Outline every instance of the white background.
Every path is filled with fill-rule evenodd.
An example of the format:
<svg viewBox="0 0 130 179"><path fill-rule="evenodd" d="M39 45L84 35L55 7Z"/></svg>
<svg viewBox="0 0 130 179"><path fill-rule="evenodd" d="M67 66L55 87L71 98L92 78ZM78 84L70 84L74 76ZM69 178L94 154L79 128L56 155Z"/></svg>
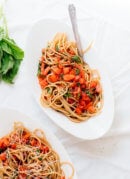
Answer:
<svg viewBox="0 0 130 179"><path fill-rule="evenodd" d="M113 23L122 27L130 30L130 1L128 0L63 0L59 3L65 4L65 5L69 3L74 3L80 6L85 8L88 13L93 14L100 16ZM24 9L28 8L29 10L32 9L32 6L34 2L40 3L42 6L42 2L44 1L43 5L44 4L49 4L52 6L54 6L58 4L59 2L58 0L31 0L23 1L23 3L18 0L6 0L11 6L11 4L15 4L14 9L17 8L19 9L19 16L17 16L17 19L18 18L23 15L24 11ZM35 6L33 9L34 13L37 10L38 5L35 5ZM25 4L24 8L21 8L20 9L21 4ZM37 17L35 16L31 18L34 19ZM11 12L14 13L15 15L15 12ZM14 18L16 19L16 17ZM48 7L49 9L49 6ZM44 7L43 8L44 10ZM35 9L36 7L36 10ZM49 13L50 15L50 12Z"/></svg>
<svg viewBox="0 0 130 179"><path fill-rule="evenodd" d="M1 83L0 86L0 106L6 106L15 108L44 123L50 130L54 132L66 148L75 166L79 179L130 179L130 89L130 31L130 1L126 0L84 0L70 1L52 0L48 1L42 0L7 0L5 4L5 8L10 34L23 49L26 50L26 38L33 22L41 18L56 18L61 19L68 23L68 19L67 4L72 2L76 4L79 23L79 29L83 36L89 40L87 41L95 40L95 48L97 48L101 60L105 64L112 83L115 101L115 114L113 126L106 136L101 139L92 141L82 141L70 135L63 131L50 121L47 116L45 116L33 97L27 76L28 67L27 66L27 59L23 61L18 75L15 84L11 86Z"/></svg>

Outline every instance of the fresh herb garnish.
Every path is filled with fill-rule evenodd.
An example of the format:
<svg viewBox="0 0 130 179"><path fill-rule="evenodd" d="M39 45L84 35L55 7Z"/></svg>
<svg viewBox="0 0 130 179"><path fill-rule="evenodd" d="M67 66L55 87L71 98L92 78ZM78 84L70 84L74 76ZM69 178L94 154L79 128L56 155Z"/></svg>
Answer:
<svg viewBox="0 0 130 179"><path fill-rule="evenodd" d="M80 86L81 85L80 82L75 83L78 85L76 86Z"/></svg>
<svg viewBox="0 0 130 179"><path fill-rule="evenodd" d="M42 161L42 157L37 158L41 161Z"/></svg>
<svg viewBox="0 0 130 179"><path fill-rule="evenodd" d="M12 84L15 77L18 72L20 65L21 62L24 56L24 53L22 49L18 47L14 40L9 37L8 32L6 20L4 15L3 12L2 8L0 8L0 21L2 25L0 27L0 80L2 80L8 83L10 83Z"/></svg>
<svg viewBox="0 0 130 179"><path fill-rule="evenodd" d="M47 93L51 94L52 93L52 89L49 87L46 88L47 92Z"/></svg>
<svg viewBox="0 0 130 179"><path fill-rule="evenodd" d="M91 98L93 97L92 93L88 90L86 90L86 94Z"/></svg>
<svg viewBox="0 0 130 179"><path fill-rule="evenodd" d="M76 55L71 58L72 62L81 63L80 57Z"/></svg>
<svg viewBox="0 0 130 179"><path fill-rule="evenodd" d="M77 67L75 72L77 76L78 75L80 74L80 71Z"/></svg>
<svg viewBox="0 0 130 179"><path fill-rule="evenodd" d="M55 49L58 53L59 50L59 48L58 44L56 44Z"/></svg>
<svg viewBox="0 0 130 179"><path fill-rule="evenodd" d="M80 98L81 94L79 93L78 92L77 97Z"/></svg>
<svg viewBox="0 0 130 179"><path fill-rule="evenodd" d="M37 149L36 152L39 153L40 153L40 149Z"/></svg>
<svg viewBox="0 0 130 179"><path fill-rule="evenodd" d="M71 97L71 93L68 92L63 95L65 98L70 97Z"/></svg>
<svg viewBox="0 0 130 179"><path fill-rule="evenodd" d="M40 75L41 73L41 64L39 62L38 66L37 75Z"/></svg>

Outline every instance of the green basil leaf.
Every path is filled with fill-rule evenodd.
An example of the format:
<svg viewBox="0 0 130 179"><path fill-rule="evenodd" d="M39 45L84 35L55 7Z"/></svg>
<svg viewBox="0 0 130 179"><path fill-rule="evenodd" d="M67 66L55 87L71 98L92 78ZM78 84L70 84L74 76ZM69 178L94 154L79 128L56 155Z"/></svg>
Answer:
<svg viewBox="0 0 130 179"><path fill-rule="evenodd" d="M93 98L93 94L88 90L86 90L86 94L91 98Z"/></svg>
<svg viewBox="0 0 130 179"><path fill-rule="evenodd" d="M77 82L77 86L79 87L81 85L80 82Z"/></svg>
<svg viewBox="0 0 130 179"><path fill-rule="evenodd" d="M2 74L2 75L7 73L9 69L10 70L12 67L13 69L14 62L13 58L9 55L8 54L4 54L4 55L1 62L1 66L2 66L0 71Z"/></svg>
<svg viewBox="0 0 130 179"><path fill-rule="evenodd" d="M24 51L16 45L16 43L11 39L7 38L3 38L3 41L6 42L11 49L12 51L12 55L13 55L15 59L22 60L24 56Z"/></svg>
<svg viewBox="0 0 130 179"><path fill-rule="evenodd" d="M24 51L22 49L18 47L14 40L9 38L8 32L6 19L4 13L3 14L3 9L4 8L0 7L0 41L0 80L3 80L8 83L13 83L13 80L18 71L22 58L23 60L24 55Z"/></svg>
<svg viewBox="0 0 130 179"><path fill-rule="evenodd" d="M10 48L6 42L2 41L1 43L1 47L3 51L9 54L13 55L11 48Z"/></svg>
<svg viewBox="0 0 130 179"><path fill-rule="evenodd" d="M0 46L0 70L1 68L1 61L3 56L3 52Z"/></svg>
<svg viewBox="0 0 130 179"><path fill-rule="evenodd" d="M70 97L71 97L71 93L68 92L63 95L65 98Z"/></svg>
<svg viewBox="0 0 130 179"><path fill-rule="evenodd" d="M59 50L58 43L57 45L56 43L55 49L58 53Z"/></svg>
<svg viewBox="0 0 130 179"><path fill-rule="evenodd" d="M37 149L36 152L39 153L41 152L40 149Z"/></svg>
<svg viewBox="0 0 130 179"><path fill-rule="evenodd" d="M40 75L41 71L41 64L39 62L38 66L37 75Z"/></svg>
<svg viewBox="0 0 130 179"><path fill-rule="evenodd" d="M5 38L5 33L3 28L1 26L0 29L0 42L4 36Z"/></svg>
<svg viewBox="0 0 130 179"><path fill-rule="evenodd" d="M41 157L38 158L41 162L43 158Z"/></svg>
<svg viewBox="0 0 130 179"><path fill-rule="evenodd" d="M81 63L80 57L76 55L71 58L72 62Z"/></svg>
<svg viewBox="0 0 130 179"><path fill-rule="evenodd" d="M6 74L2 75L2 80L8 83L11 83L12 85L13 81L14 78L18 72L21 61L16 59L13 60L15 60L14 63L13 68L9 70Z"/></svg>
<svg viewBox="0 0 130 179"><path fill-rule="evenodd" d="M52 88L48 87L46 89L48 94L51 94L52 92Z"/></svg>
<svg viewBox="0 0 130 179"><path fill-rule="evenodd" d="M75 72L77 76L78 75L80 74L80 71L77 67Z"/></svg>

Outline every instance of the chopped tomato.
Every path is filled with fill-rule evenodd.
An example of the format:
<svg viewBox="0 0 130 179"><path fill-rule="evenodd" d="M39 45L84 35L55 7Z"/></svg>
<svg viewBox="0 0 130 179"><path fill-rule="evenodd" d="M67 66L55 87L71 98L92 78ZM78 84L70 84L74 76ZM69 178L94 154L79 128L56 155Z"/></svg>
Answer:
<svg viewBox="0 0 130 179"><path fill-rule="evenodd" d="M70 67L64 67L63 69L63 73L66 74L68 74L70 70Z"/></svg>
<svg viewBox="0 0 130 179"><path fill-rule="evenodd" d="M89 106L87 110L88 112L93 113L95 112L95 108L93 106Z"/></svg>
<svg viewBox="0 0 130 179"><path fill-rule="evenodd" d="M74 89L73 94L79 94L81 91L80 87L77 87L77 85Z"/></svg>
<svg viewBox="0 0 130 179"><path fill-rule="evenodd" d="M84 84L85 82L84 78L80 78L79 80L80 84Z"/></svg>
<svg viewBox="0 0 130 179"><path fill-rule="evenodd" d="M6 148L9 144L9 139L8 138L4 138L4 139L3 143Z"/></svg>
<svg viewBox="0 0 130 179"><path fill-rule="evenodd" d="M0 159L3 161L7 160L6 159L6 153L5 152L0 154Z"/></svg>
<svg viewBox="0 0 130 179"><path fill-rule="evenodd" d="M36 139L32 139L30 142L31 146L37 146L37 140Z"/></svg>
<svg viewBox="0 0 130 179"><path fill-rule="evenodd" d="M58 81L58 76L56 74L52 74L49 76L49 80L54 83L54 82Z"/></svg>
<svg viewBox="0 0 130 179"><path fill-rule="evenodd" d="M62 70L61 69L57 67L53 67L53 69L52 69L54 73L58 75L61 74Z"/></svg>
<svg viewBox="0 0 130 179"><path fill-rule="evenodd" d="M96 81L92 81L90 84L90 88L96 88L97 84L97 82Z"/></svg>
<svg viewBox="0 0 130 179"><path fill-rule="evenodd" d="M74 80L77 81L79 81L80 77L80 75L76 75Z"/></svg>
<svg viewBox="0 0 130 179"><path fill-rule="evenodd" d="M73 69L68 73L75 76L75 70Z"/></svg>
<svg viewBox="0 0 130 179"><path fill-rule="evenodd" d="M86 106L86 110L91 106L93 105L93 102L89 102Z"/></svg>
<svg viewBox="0 0 130 179"><path fill-rule="evenodd" d="M0 148L4 147L2 146L3 144L2 138L0 141Z"/></svg>
<svg viewBox="0 0 130 179"><path fill-rule="evenodd" d="M42 74L45 76L47 75L50 70L50 67L49 66L45 68Z"/></svg>
<svg viewBox="0 0 130 179"><path fill-rule="evenodd" d="M45 73L44 72L44 68L45 64L43 62L41 65L41 74Z"/></svg>
<svg viewBox="0 0 130 179"><path fill-rule="evenodd" d="M82 100L87 101L87 102L92 101L90 99L85 92L82 92Z"/></svg>
<svg viewBox="0 0 130 179"><path fill-rule="evenodd" d="M63 65L62 64L58 64L58 66L61 70L63 67Z"/></svg>
<svg viewBox="0 0 130 179"><path fill-rule="evenodd" d="M68 103L70 104L74 103L74 99L70 98L68 98Z"/></svg>
<svg viewBox="0 0 130 179"><path fill-rule="evenodd" d="M41 87L42 88L43 88L48 85L48 83L46 79L39 78L39 83Z"/></svg>
<svg viewBox="0 0 130 179"><path fill-rule="evenodd" d="M43 146L43 144L40 148L40 149L44 154L49 152L49 148L47 146Z"/></svg>
<svg viewBox="0 0 130 179"><path fill-rule="evenodd" d="M80 70L82 70L82 68L80 64L75 63L74 65L76 69L77 68Z"/></svg>
<svg viewBox="0 0 130 179"><path fill-rule="evenodd" d="M76 86L76 83L74 82L70 84L70 88L71 86L72 88Z"/></svg>
<svg viewBox="0 0 130 179"><path fill-rule="evenodd" d="M20 165L19 164L18 168L20 171L24 171L28 168L26 166Z"/></svg>
<svg viewBox="0 0 130 179"><path fill-rule="evenodd" d="M22 142L27 143L29 139L30 135L31 134L27 133L26 134L22 136Z"/></svg>
<svg viewBox="0 0 130 179"><path fill-rule="evenodd" d="M82 89L86 88L86 84L82 84L81 87Z"/></svg>
<svg viewBox="0 0 130 179"><path fill-rule="evenodd" d="M76 76L71 74L67 74L63 76L63 79L66 81L70 81L74 79L75 77Z"/></svg>
<svg viewBox="0 0 130 179"><path fill-rule="evenodd" d="M9 139L5 137L1 139L0 142L0 148L4 148L9 146Z"/></svg>
<svg viewBox="0 0 130 179"><path fill-rule="evenodd" d="M85 78L85 74L83 70L82 69L80 73L82 78Z"/></svg>
<svg viewBox="0 0 130 179"><path fill-rule="evenodd" d="M69 54L74 55L75 55L75 52L71 49L69 49L68 52Z"/></svg>
<svg viewBox="0 0 130 179"><path fill-rule="evenodd" d="M16 149L16 144L12 144L9 146L13 149Z"/></svg>
<svg viewBox="0 0 130 179"><path fill-rule="evenodd" d="M71 55L75 55L75 52L71 50L70 53Z"/></svg>
<svg viewBox="0 0 130 179"><path fill-rule="evenodd" d="M29 140L30 134L29 133L25 133L27 134L23 135L23 138L27 140L28 138Z"/></svg>
<svg viewBox="0 0 130 179"><path fill-rule="evenodd" d="M79 116L82 112L82 111L78 106L75 110L75 111Z"/></svg>
<svg viewBox="0 0 130 179"><path fill-rule="evenodd" d="M86 88L90 86L89 85L87 81L85 82Z"/></svg>
<svg viewBox="0 0 130 179"><path fill-rule="evenodd" d="M61 59L61 57L59 55L57 58L58 63Z"/></svg>
<svg viewBox="0 0 130 179"><path fill-rule="evenodd" d="M26 179L27 177L27 175L22 173L18 175L18 179Z"/></svg>
<svg viewBox="0 0 130 179"><path fill-rule="evenodd" d="M85 101L81 100L80 103L80 105L85 107L86 105Z"/></svg>

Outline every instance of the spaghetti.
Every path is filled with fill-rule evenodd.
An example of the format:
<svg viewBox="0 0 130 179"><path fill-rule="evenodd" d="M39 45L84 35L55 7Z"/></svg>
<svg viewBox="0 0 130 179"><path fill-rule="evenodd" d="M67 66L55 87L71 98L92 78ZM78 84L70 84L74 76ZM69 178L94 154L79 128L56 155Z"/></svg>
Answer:
<svg viewBox="0 0 130 179"><path fill-rule="evenodd" d="M14 130L8 135L0 139L0 178L3 179L57 179L72 179L74 174L74 171L72 166L68 163L61 163L58 154L54 151L49 143L46 138L42 130L36 129L35 131L31 132L27 129L20 123L15 123L14 126ZM64 173L62 169L62 164L69 164L72 168L72 174L70 177L66 178Z"/></svg>
<svg viewBox="0 0 130 179"><path fill-rule="evenodd" d="M78 50L75 42L71 42L67 40L66 34L58 33L51 42L49 42L46 48L42 49L42 55L39 62L38 73L39 84L40 84L42 91L41 98L41 102L43 106L50 107L57 111L62 113L68 117L71 121L75 122L79 122L84 121L91 117L97 115L101 111L103 104L103 99L102 90L99 73L95 69L91 69L89 65L83 61L83 60L78 54Z"/></svg>

